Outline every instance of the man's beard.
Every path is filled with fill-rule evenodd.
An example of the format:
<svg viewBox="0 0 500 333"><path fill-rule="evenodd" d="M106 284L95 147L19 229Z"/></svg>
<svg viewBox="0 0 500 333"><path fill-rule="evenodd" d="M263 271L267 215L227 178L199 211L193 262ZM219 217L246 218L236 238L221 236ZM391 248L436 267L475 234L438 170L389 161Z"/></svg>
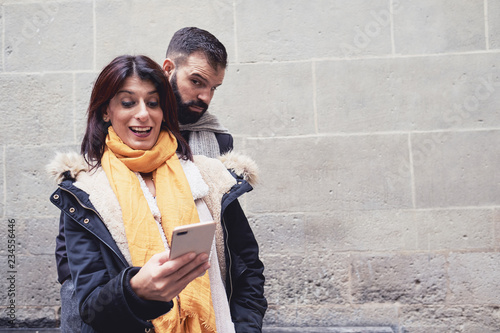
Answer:
<svg viewBox="0 0 500 333"><path fill-rule="evenodd" d="M208 108L207 104L200 100L194 101L190 101L186 103L183 103L178 87L177 82L176 73L174 72L170 81L172 88L174 94L176 99L177 104L178 116L179 123L184 124L191 124L197 122L201 118ZM201 112L196 112L189 109L190 106L196 106L201 108L204 110Z"/></svg>

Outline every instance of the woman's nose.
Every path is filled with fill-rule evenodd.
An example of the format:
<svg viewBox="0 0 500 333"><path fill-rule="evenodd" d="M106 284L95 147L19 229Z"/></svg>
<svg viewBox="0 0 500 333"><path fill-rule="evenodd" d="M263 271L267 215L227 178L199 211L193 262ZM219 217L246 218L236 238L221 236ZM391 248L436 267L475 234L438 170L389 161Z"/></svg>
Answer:
<svg viewBox="0 0 500 333"><path fill-rule="evenodd" d="M149 113L147 109L146 104L144 101L142 101L138 103L138 107L137 112L135 116L138 120L143 121L147 120L149 116Z"/></svg>

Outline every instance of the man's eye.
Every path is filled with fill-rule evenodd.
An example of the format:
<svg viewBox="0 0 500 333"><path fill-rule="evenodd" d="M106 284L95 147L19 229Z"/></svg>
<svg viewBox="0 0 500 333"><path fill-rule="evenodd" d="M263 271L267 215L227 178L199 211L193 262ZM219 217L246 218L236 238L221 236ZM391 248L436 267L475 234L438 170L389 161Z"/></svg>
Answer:
<svg viewBox="0 0 500 333"><path fill-rule="evenodd" d="M194 85L200 85L200 82L196 80L191 80Z"/></svg>
<svg viewBox="0 0 500 333"><path fill-rule="evenodd" d="M124 107L128 108L133 106L134 104L134 102L132 101L122 101L121 103L123 107Z"/></svg>
<svg viewBox="0 0 500 333"><path fill-rule="evenodd" d="M214 87L213 86L212 91L216 91L218 87Z"/></svg>

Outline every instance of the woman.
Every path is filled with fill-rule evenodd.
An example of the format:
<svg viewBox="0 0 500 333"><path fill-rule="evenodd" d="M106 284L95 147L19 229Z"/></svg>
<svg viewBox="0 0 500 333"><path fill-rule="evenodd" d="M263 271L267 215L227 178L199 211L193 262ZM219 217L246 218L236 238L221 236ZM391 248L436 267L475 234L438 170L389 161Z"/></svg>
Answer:
<svg viewBox="0 0 500 333"><path fill-rule="evenodd" d="M267 303L263 295L263 266L258 257L258 247L252 232L237 200L238 196L250 190L251 186L241 177L233 177L219 161L200 156L193 157L187 144L179 133L174 95L161 67L145 56L122 56L113 60L98 76L91 95L86 132L81 145L82 157L75 154L59 155L49 168L60 185L51 197L51 201L60 208L69 265L83 322L82 332L142 332L147 331L164 332L260 332ZM219 222L211 256L191 253L169 261L169 246L173 227L212 219Z"/></svg>

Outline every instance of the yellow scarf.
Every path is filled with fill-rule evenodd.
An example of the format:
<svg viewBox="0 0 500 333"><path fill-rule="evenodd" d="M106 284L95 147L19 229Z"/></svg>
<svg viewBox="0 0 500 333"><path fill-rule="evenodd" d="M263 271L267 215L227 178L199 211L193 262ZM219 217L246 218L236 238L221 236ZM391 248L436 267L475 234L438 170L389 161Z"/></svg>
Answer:
<svg viewBox="0 0 500 333"><path fill-rule="evenodd" d="M120 204L128 245L130 252L133 266L143 266L154 254L166 251L156 222L141 189L139 181L134 172L148 173L152 171L155 182L157 204L161 213L161 221L164 232L170 246L172 232L175 226L200 222L188 182L176 153L177 141L171 133L162 130L156 143L150 150L134 150L129 147L117 136L112 127L109 127L105 150L100 163ZM174 301L174 308L166 314L152 321L156 332L191 332L196 333L215 332L215 316L211 298L209 275L205 274L190 283L179 295Z"/></svg>

